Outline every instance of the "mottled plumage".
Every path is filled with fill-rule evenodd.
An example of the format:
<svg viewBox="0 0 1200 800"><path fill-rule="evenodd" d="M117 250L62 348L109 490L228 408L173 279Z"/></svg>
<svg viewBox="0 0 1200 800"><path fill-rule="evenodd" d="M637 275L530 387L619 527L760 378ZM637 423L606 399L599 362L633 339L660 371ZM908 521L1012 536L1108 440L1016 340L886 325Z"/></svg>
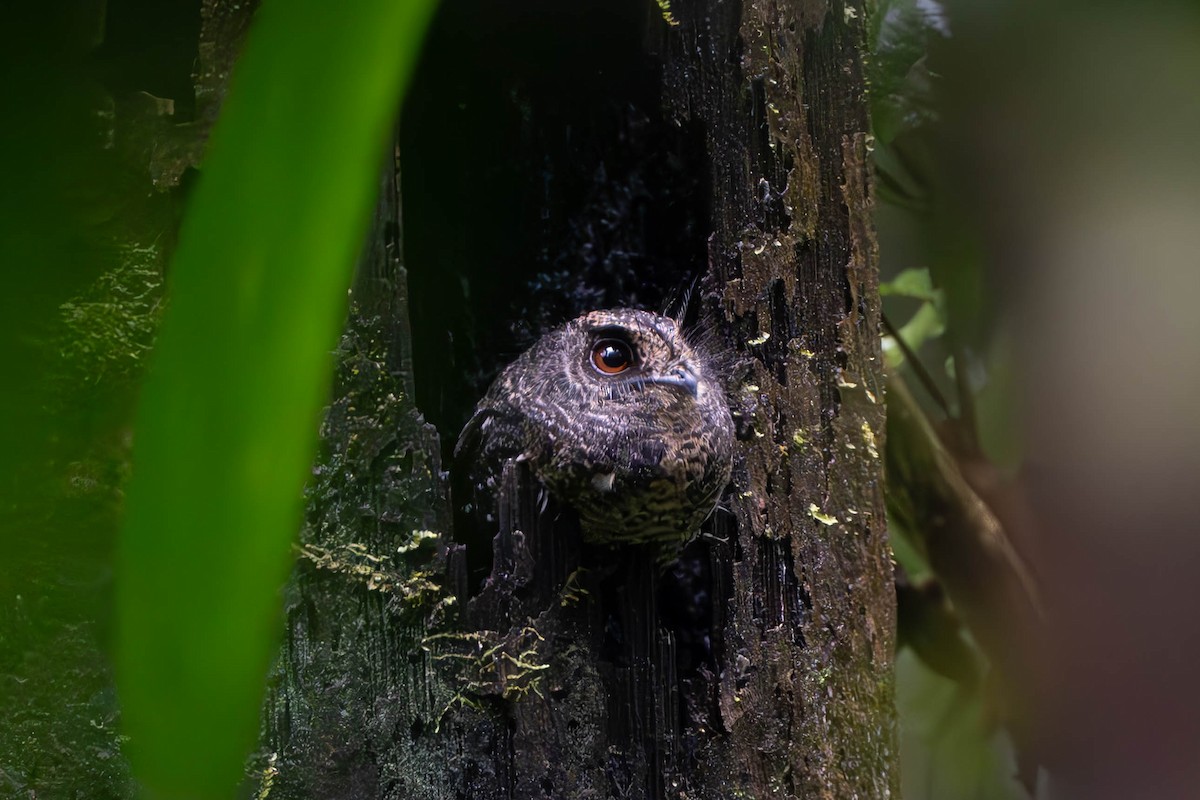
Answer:
<svg viewBox="0 0 1200 800"><path fill-rule="evenodd" d="M457 452L471 457L474 465L496 475L506 459L524 460L553 496L577 509L585 540L606 544L656 542L673 549L692 535L713 509L730 476L733 445L733 426L721 378L686 340L675 320L639 310L593 311L544 336L498 376L461 434Z"/></svg>

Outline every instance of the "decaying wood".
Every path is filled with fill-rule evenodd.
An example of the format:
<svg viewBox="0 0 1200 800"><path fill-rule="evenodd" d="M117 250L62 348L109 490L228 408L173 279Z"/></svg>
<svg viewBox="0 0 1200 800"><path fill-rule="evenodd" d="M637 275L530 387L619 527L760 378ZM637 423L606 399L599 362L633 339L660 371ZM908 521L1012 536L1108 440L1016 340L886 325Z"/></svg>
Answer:
<svg viewBox="0 0 1200 800"><path fill-rule="evenodd" d="M289 632L267 708L265 748L256 768L261 796L336 798L580 798L887 797L898 791L891 674L896 612L882 498L883 399L862 59L863 9L855 4L744 2L535 4L518 7L446 0L402 120L405 273L400 267L400 216L391 169L345 345L297 573L287 599ZM514 464L498 486L492 521L450 511L437 437L416 409L437 426L446 447L494 372L538 333L593 306L659 305L691 282L698 287L689 314L739 355L733 393L741 440L733 484L721 510L673 568L662 572L643 552L583 547L570 511L557 506Z"/></svg>

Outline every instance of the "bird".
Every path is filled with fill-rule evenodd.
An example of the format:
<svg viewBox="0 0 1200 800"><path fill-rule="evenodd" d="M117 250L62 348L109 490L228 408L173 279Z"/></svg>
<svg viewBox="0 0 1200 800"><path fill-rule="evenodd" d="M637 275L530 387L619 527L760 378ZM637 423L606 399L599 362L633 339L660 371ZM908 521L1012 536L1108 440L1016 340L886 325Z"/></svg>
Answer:
<svg viewBox="0 0 1200 800"><path fill-rule="evenodd" d="M719 356L687 337L677 320L639 309L593 310L544 335L497 376L464 427L455 450L459 462L469 458L473 469L485 475L475 486L494 485L505 461L524 462L551 496L576 510L585 543L612 546L649 544L658 548L665 561L695 534L714 509L731 476L734 447L734 429Z"/></svg>

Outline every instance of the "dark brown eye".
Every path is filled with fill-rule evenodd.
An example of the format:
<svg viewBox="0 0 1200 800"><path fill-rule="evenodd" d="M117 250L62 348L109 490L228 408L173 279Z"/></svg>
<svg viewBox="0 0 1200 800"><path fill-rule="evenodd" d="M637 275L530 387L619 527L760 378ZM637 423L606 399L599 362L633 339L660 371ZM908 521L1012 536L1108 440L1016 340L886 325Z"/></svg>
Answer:
<svg viewBox="0 0 1200 800"><path fill-rule="evenodd" d="M593 345L591 356L593 366L603 374L614 375L626 370L633 365L633 354L631 346L623 341L616 339L603 339Z"/></svg>

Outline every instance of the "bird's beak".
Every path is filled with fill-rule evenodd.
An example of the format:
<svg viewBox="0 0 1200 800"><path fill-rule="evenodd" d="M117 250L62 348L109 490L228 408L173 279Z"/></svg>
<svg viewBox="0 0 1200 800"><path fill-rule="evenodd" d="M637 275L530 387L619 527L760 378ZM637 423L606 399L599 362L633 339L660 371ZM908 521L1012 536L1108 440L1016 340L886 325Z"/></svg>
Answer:
<svg viewBox="0 0 1200 800"><path fill-rule="evenodd" d="M689 365L683 364L674 367L663 374L645 379L647 383L682 387L693 397L698 397L698 389L699 377Z"/></svg>

